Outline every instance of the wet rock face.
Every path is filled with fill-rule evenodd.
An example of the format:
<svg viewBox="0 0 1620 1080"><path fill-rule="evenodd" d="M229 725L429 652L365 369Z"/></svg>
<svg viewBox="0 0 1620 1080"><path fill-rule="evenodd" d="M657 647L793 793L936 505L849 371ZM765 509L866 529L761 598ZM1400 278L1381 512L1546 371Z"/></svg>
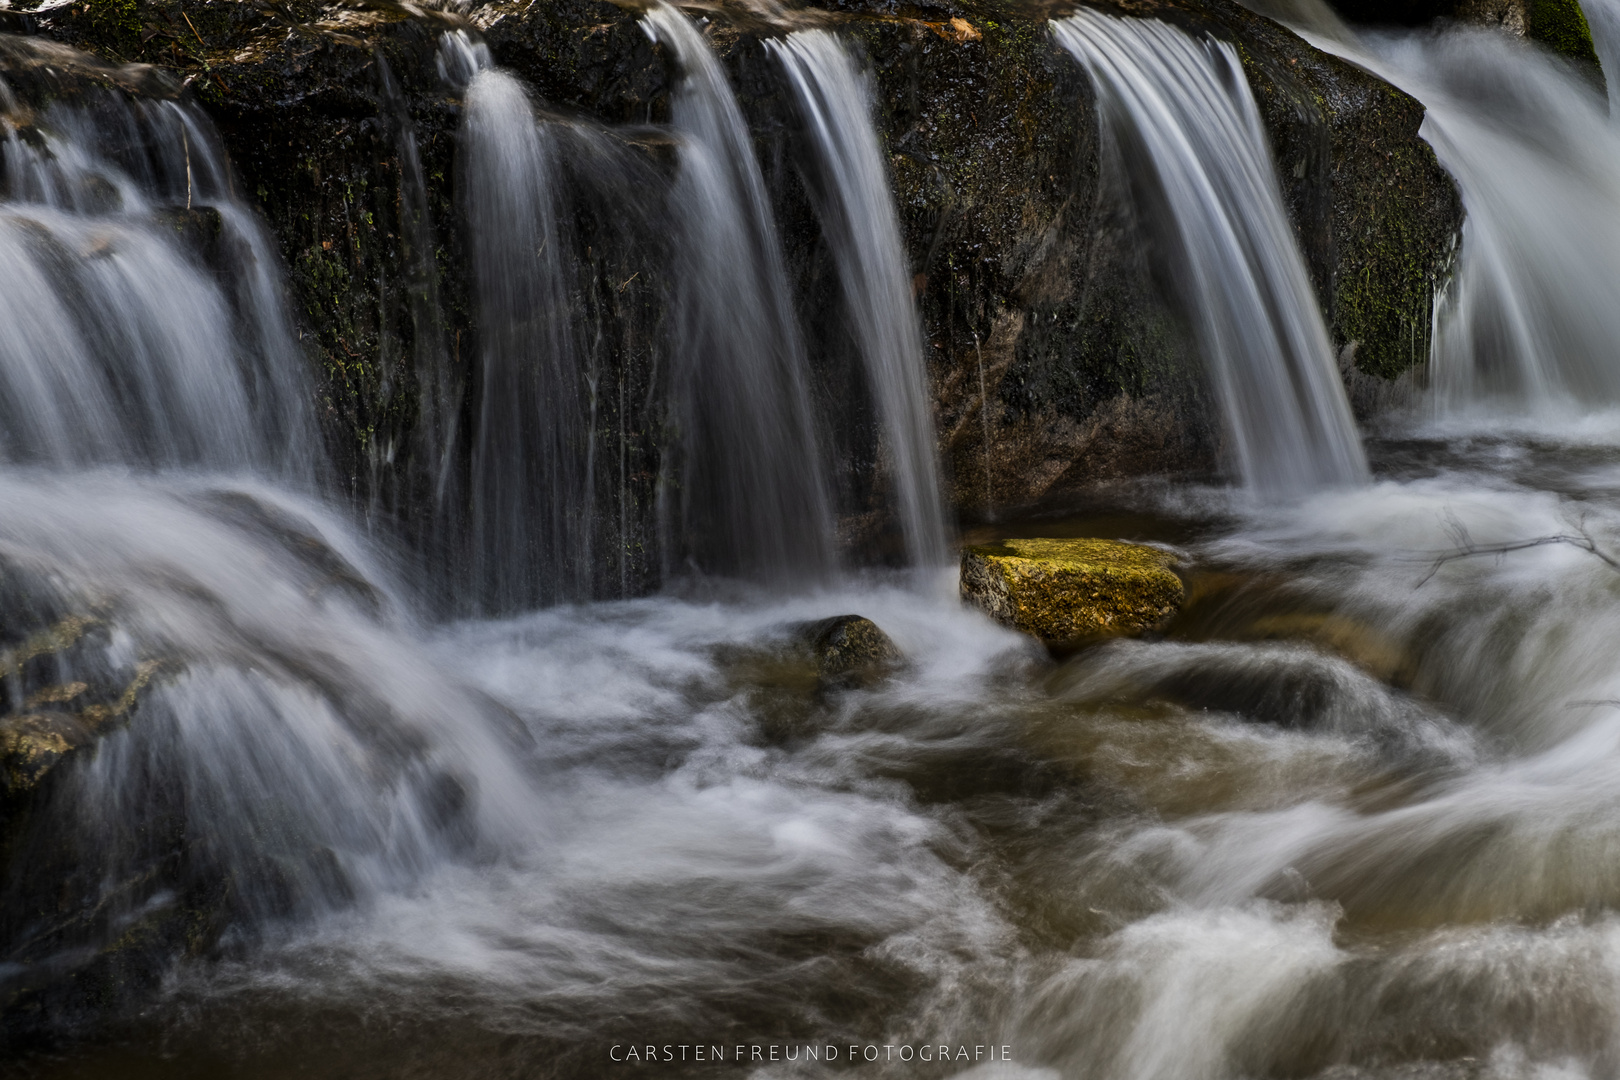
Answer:
<svg viewBox="0 0 1620 1080"><path fill-rule="evenodd" d="M1341 362L1366 374L1390 379L1428 358L1435 292L1448 276L1463 213L1459 195L1429 146L1417 136L1425 111L1415 99L1326 54L1293 46L1296 37L1275 24L1245 11L1228 15L1244 48L1245 66L1270 135L1278 177Z"/></svg>
<svg viewBox="0 0 1620 1080"><path fill-rule="evenodd" d="M1419 26L1444 18L1500 30L1535 41L1557 53L1585 66L1598 76L1599 63L1589 27L1578 0L1329 0L1331 6L1340 16L1353 23L1376 25Z"/></svg>
<svg viewBox="0 0 1620 1080"><path fill-rule="evenodd" d="M983 610L997 621L1052 643L1078 642L1101 637L1134 634L1159 626L1179 609L1185 594L1181 580L1170 570L1176 559L1160 549L1115 541L1092 539L1012 539L966 549L962 556L960 587L964 601Z"/></svg>
<svg viewBox="0 0 1620 1080"><path fill-rule="evenodd" d="M1126 180L1100 141L1092 95L1081 67L1050 40L1046 11L935 1L903 17L870 0L855 0L794 18L835 28L865 53L920 313L951 507L969 520L1029 506L1108 477L1213 470L1220 441L1187 329L1169 301L1163 257L1126 199ZM213 115L240 175L279 238L297 313L321 381L321 413L342 484L375 515L401 522L432 562L435 539L420 528L437 483L436 440L447 431L464 446L476 421L479 369L468 260L456 202L459 102L434 65L437 36L462 16L296 3L261 9L204 0L127 0L122 23L71 5L38 18L36 30L118 61L143 60L172 69ZM663 428L661 370L670 293L658 195L674 156L662 132L676 73L672 58L639 30L636 12L593 0L475 4L467 18L548 114L571 121L577 148L566 168L576 311L593 346L598 576L597 595L636 594L657 586L661 569L655 510ZM1131 0L1110 10L1165 19L1236 42L1268 127L1285 197L1343 361L1387 378L1427 353L1428 306L1461 222L1456 192L1416 133L1423 113L1415 101L1226 0ZM864 561L886 560L882 466L856 357L843 320L837 275L801 180L806 145L779 69L759 41L799 24L738 7L701 11L751 127L782 233L821 408L836 434L839 509ZM426 200L410 198L406 141L417 148ZM436 389L423 366L440 365L455 376Z"/></svg>
<svg viewBox="0 0 1620 1080"><path fill-rule="evenodd" d="M1438 17L1451 14L1457 6L1457 0L1331 0L1331 6L1344 18L1353 22L1380 25L1415 26L1422 25Z"/></svg>
<svg viewBox="0 0 1620 1080"><path fill-rule="evenodd" d="M74 827L78 798L75 776L90 765L104 739L137 717L153 683L176 668L154 659L122 665L108 662L108 623L99 615L63 614L47 588L0 564L0 1054L32 1043L46 1031L72 1032L102 1009L155 982L169 958L210 943L221 927L210 921L223 886L218 880L190 881L180 870L186 859L177 806L157 808L141 835L138 857L125 862L88 846Z"/></svg>
<svg viewBox="0 0 1620 1080"><path fill-rule="evenodd" d="M971 38L948 22L856 25L876 77L879 128L888 143L896 193L925 329L941 447L957 512L977 519L1046 499L1102 477L1205 469L1215 457L1214 430L1203 397L1200 369L1183 327L1155 281L1156 266L1130 211L1124 184L1101 147L1091 88L1081 67L1053 43L1042 19L991 17L967 13Z"/></svg>
<svg viewBox="0 0 1620 1080"><path fill-rule="evenodd" d="M12 826L23 816L19 809L40 791L47 790L54 771L88 751L98 740L129 718L152 680L173 666L152 659L121 667L109 665L105 658L109 626L100 616L70 613L46 622L39 617L53 606L39 587L15 592L30 601L5 613L5 625L13 642L0 649L0 820ZM23 576L0 566L0 576L14 582Z"/></svg>
<svg viewBox="0 0 1620 1080"><path fill-rule="evenodd" d="M55 767L91 746L101 733L126 716L154 670L145 668L131 674L129 689L119 692L108 685L110 679L98 678L94 689L86 679L56 677L88 638L98 638L104 628L98 619L70 615L32 634L0 657L0 681L8 692L14 707L0 714L0 806L18 803L40 786Z"/></svg>

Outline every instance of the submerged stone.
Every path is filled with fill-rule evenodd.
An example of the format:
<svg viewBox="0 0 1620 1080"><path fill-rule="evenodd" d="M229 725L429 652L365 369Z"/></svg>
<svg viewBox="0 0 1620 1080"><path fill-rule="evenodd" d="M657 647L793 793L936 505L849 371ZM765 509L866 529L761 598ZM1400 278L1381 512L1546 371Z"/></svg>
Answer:
<svg viewBox="0 0 1620 1080"><path fill-rule="evenodd" d="M1154 547L1101 539L1011 539L963 550L960 583L961 597L1002 623L1051 642L1138 633L1160 625L1178 611L1184 597L1183 583L1171 569L1175 556Z"/></svg>
<svg viewBox="0 0 1620 1080"><path fill-rule="evenodd" d="M62 758L92 741L94 731L72 715L55 711L42 711L0 717L0 795L11 797L32 789Z"/></svg>
<svg viewBox="0 0 1620 1080"><path fill-rule="evenodd" d="M85 682L76 681L49 686L29 696L22 711L0 715L0 804L17 799L37 788L52 769L75 752L90 746L111 727L125 719L136 706L140 695L165 665L157 660L138 663L128 684L104 700L87 700L99 697ZM89 620L71 618L30 640L30 645L53 634L60 643L66 633L80 634ZM67 712L63 706L83 706L76 712ZM73 636L60 646L64 648L78 640ZM0 675L8 669L0 665Z"/></svg>

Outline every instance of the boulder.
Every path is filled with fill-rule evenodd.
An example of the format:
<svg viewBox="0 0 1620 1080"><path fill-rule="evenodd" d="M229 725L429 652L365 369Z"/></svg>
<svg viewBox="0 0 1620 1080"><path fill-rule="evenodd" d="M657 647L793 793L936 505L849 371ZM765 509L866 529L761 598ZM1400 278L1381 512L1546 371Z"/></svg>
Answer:
<svg viewBox="0 0 1620 1080"><path fill-rule="evenodd" d="M809 646L814 656L822 685L864 685L891 673L903 659L903 655L886 633L868 618L849 614L806 623L797 628L799 635Z"/></svg>
<svg viewBox="0 0 1620 1080"><path fill-rule="evenodd" d="M1139 633L1159 626L1178 611L1186 593L1180 579L1172 570L1176 557L1158 548L1102 539L1011 539L963 550L960 585L963 600L978 607L998 621L1050 642L1071 642L1097 637Z"/></svg>

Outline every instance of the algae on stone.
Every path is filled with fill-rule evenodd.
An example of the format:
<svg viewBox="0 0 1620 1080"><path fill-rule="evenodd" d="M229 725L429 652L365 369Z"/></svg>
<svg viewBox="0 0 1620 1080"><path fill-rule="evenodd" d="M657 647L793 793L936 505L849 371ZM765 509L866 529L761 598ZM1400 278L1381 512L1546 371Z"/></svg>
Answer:
<svg viewBox="0 0 1620 1080"><path fill-rule="evenodd" d="M963 551L960 589L964 601L978 606L998 621L1048 641L1072 641L1091 637L1138 633L1161 624L1178 610L1185 594L1182 582L1172 571L1175 556L1154 547L1100 539L1011 539L968 548Z"/></svg>
<svg viewBox="0 0 1620 1080"><path fill-rule="evenodd" d="M1530 0L1525 37L1541 42L1553 50L1573 60L1600 70L1601 64L1595 49L1588 23L1577 0Z"/></svg>
<svg viewBox="0 0 1620 1080"><path fill-rule="evenodd" d="M91 702L72 714L60 707L76 702L91 690L87 683L78 681L48 686L29 696L22 711L0 715L0 803L21 797L36 788L51 770L70 755L92 745L110 727L126 718L135 709L141 693L167 665L163 661L147 660L136 665L133 676L117 697L105 702ZM30 642L55 634L59 643L65 633L80 633L89 620L70 618ZM71 638L62 647L69 645L77 638Z"/></svg>

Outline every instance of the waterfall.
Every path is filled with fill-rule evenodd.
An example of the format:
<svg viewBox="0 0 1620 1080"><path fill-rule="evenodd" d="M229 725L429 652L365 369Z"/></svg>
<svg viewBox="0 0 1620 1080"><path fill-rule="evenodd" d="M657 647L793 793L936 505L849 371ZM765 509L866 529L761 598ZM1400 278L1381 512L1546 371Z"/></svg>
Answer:
<svg viewBox="0 0 1620 1080"><path fill-rule="evenodd" d="M1323 16L1317 5L1297 4L1287 13L1312 43L1363 66L1417 98L1427 109L1421 133L1458 185L1466 213L1455 273L1437 307L1431 371L1438 409L1447 415L1488 404L1493 415L1506 411L1547 416L1620 404L1620 367L1613 344L1620 336L1620 130L1610 118L1607 102L1564 60L1501 32L1461 27L1442 34L1358 35ZM1615 7L1601 0L1587 0L1590 24L1602 56L1617 54Z"/></svg>
<svg viewBox="0 0 1620 1080"><path fill-rule="evenodd" d="M834 567L833 517L814 420L804 351L793 316L779 239L771 216L768 195L739 108L716 57L689 18L661 2L643 16L647 33L673 51L682 73L672 101L673 124L681 141L679 173L672 201L677 216L676 327L670 409L681 458L668 482L678 486L680 545L698 569L770 578L823 576Z"/></svg>
<svg viewBox="0 0 1620 1080"><path fill-rule="evenodd" d="M97 748L54 796L53 812L25 862L36 872L0 886L0 940L13 955L47 957L71 919L29 922L26 889L56 872L110 913L113 930L148 906L181 903L161 883L176 860L231 884L228 905L249 931L262 919L344 905L415 877L467 845L474 827L482 838L533 826L500 807L505 793L526 789L512 774L516 753L502 711L433 661L363 542L319 504L249 480L221 488L216 477L125 477L92 471L61 479L4 469L0 489L8 511L0 525L0 578L14 619L18 585L30 587L40 606L90 617L84 639L68 658L7 676L6 691L14 711L28 694L74 678L123 687L137 671L157 672L142 692L137 723L108 725Z"/></svg>
<svg viewBox="0 0 1620 1080"><path fill-rule="evenodd" d="M790 78L801 113L815 146L817 171L809 188L838 269L843 295L882 421L882 452L892 473L894 497L909 559L915 565L936 565L946 558L934 429L920 328L882 151L870 117L867 83L836 36L825 31L797 31L783 40L768 42Z"/></svg>
<svg viewBox="0 0 1620 1080"><path fill-rule="evenodd" d="M0 121L0 322L8 328L0 338L0 459L65 467L95 463L265 471L308 481L316 462L307 372L286 311L275 248L265 229L234 191L228 166L208 120L194 106L166 100L132 102L107 92L77 105L60 100L34 114L12 102Z"/></svg>
<svg viewBox="0 0 1620 1080"><path fill-rule="evenodd" d="M1104 129L1141 169L1162 204L1178 285L1220 406L1237 472L1247 488L1272 497L1365 481L1367 467L1321 315L1281 199L1260 118L1235 50L1223 42L1195 39L1164 23L1083 12L1053 23L1058 41L1087 69L1095 86Z"/></svg>
<svg viewBox="0 0 1620 1080"><path fill-rule="evenodd" d="M499 611L589 596L591 573L592 490L580 358L575 345L557 194L556 145L517 79L493 67L487 48L457 30L441 38L440 69L449 81L465 83L459 197L470 235L481 361L470 476L471 572L482 606Z"/></svg>

